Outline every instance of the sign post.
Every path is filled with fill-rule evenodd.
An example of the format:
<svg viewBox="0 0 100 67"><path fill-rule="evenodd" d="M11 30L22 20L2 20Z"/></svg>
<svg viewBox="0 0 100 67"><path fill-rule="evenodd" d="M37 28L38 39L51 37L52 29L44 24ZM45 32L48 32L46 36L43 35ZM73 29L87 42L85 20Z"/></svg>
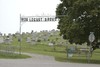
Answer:
<svg viewBox="0 0 100 67"><path fill-rule="evenodd" d="M20 24L19 31L20 35L19 40L20 43L19 48L19 53L21 56L21 24L22 26L21 21L21 13L20 16Z"/></svg>
<svg viewBox="0 0 100 67"><path fill-rule="evenodd" d="M94 32L90 32L89 39L90 42L93 42L95 39Z"/></svg>
<svg viewBox="0 0 100 67"><path fill-rule="evenodd" d="M90 62L90 57L92 49L92 43L95 39L94 32L90 32L89 38L90 44L89 54L88 57L88 62Z"/></svg>

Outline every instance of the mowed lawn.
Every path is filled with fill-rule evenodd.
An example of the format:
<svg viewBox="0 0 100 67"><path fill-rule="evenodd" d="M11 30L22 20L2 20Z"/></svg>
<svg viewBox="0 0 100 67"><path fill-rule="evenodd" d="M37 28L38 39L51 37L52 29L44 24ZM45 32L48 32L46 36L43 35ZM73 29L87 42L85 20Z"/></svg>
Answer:
<svg viewBox="0 0 100 67"><path fill-rule="evenodd" d="M67 55L66 46L55 46L55 50L54 51L54 47L51 47L47 45L41 44L36 44L38 45L34 45L30 47L29 46L25 47L22 48L22 52L36 53L41 54L52 56L56 57L55 58L55 60L63 62L74 62L78 63L76 62L81 63L88 63L88 61L85 53L79 54L81 55L77 54L73 54L73 57L69 58L67 58ZM100 49L98 49L94 51L90 60L90 63L93 63L100 64Z"/></svg>
<svg viewBox="0 0 100 67"><path fill-rule="evenodd" d="M85 53L79 55L77 54L72 54L74 55L70 58L67 58L67 54L66 45L61 45L49 46L48 43L43 42L39 42L35 44L28 43L26 42L26 38L23 38L23 40L20 45L20 42L18 42L17 38L14 38L12 43L8 45L5 46L13 46L15 48L13 50L17 52L22 51L20 52L33 53L47 55L56 57L55 58L55 60L62 62L67 62L82 63L88 63L88 61L86 55L87 54L83 54ZM99 64L100 64L100 49L98 49L94 51L90 60L90 63ZM3 48L1 49L5 48L5 47L4 48L5 44L1 44L0 46L2 46L0 49ZM21 50L20 48L21 46Z"/></svg>

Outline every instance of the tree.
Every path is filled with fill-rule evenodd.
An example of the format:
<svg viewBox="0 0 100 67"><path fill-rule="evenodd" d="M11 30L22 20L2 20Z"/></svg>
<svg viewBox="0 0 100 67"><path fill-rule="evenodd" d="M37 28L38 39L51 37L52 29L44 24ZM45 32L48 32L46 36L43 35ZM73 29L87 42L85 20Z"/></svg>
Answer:
<svg viewBox="0 0 100 67"><path fill-rule="evenodd" d="M57 6L56 11L56 15L58 19L59 17L59 22L58 29L60 29L60 35L64 35L63 36L64 39L68 39L70 43L82 44L83 43L87 42L88 46L89 44L89 42L88 37L90 33L90 32L94 32L95 38L96 38L94 42L96 42L97 45L98 43L99 38L100 40L100 0L61 0L61 3Z"/></svg>

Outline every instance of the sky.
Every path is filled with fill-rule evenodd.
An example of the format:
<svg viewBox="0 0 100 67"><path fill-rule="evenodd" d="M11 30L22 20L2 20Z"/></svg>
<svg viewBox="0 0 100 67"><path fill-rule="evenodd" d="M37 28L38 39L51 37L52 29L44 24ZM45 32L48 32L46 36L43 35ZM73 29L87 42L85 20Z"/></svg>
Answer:
<svg viewBox="0 0 100 67"><path fill-rule="evenodd" d="M5 34L11 33L15 33L19 31L20 23L20 15L23 16L42 16L55 15L56 8L57 6L60 2L60 0L0 0L0 32L3 33L7 33ZM32 30L36 31L49 30L55 29L55 30L57 29L58 21L54 22L27 22L22 24L24 25L21 25L21 28L22 32L31 32Z"/></svg>

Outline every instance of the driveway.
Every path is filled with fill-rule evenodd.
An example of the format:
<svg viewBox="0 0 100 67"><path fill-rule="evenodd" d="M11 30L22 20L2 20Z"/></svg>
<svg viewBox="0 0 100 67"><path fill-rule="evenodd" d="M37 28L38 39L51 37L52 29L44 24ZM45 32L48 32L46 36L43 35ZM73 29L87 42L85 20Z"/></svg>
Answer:
<svg viewBox="0 0 100 67"><path fill-rule="evenodd" d="M0 67L100 67L100 65L98 64L84 64L76 63L62 62L55 61L54 57L50 56L46 56L37 54L31 54L25 53L23 54L27 54L31 56L32 56L32 58L24 59L0 59Z"/></svg>

